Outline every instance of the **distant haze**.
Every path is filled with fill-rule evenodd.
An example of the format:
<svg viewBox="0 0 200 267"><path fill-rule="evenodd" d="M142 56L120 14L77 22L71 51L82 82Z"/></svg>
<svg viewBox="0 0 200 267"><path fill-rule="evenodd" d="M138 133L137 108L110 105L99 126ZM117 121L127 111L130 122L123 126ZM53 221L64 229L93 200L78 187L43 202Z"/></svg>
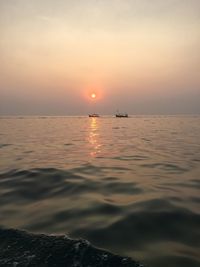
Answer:
<svg viewBox="0 0 200 267"><path fill-rule="evenodd" d="M200 0L74 0L0 0L0 115L83 115L92 112L97 112L101 114L114 114L117 109L132 114L200 114ZM93 91L97 96L95 100L89 97Z"/></svg>

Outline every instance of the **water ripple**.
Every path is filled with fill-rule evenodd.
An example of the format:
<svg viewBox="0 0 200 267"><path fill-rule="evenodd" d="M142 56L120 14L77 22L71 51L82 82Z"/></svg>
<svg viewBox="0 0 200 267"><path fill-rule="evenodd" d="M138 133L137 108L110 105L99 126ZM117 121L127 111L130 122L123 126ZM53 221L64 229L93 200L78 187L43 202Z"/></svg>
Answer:
<svg viewBox="0 0 200 267"><path fill-rule="evenodd" d="M91 120L86 117L12 117L1 119L0 148L1 153L0 170L0 218L1 224L8 227L21 228L38 232L57 233L67 233L73 237L85 237L95 244L111 251L130 256L154 267L193 267L200 266L200 258L199 254L200 244L200 191L200 138L200 129L199 116L184 117L150 116L133 116L127 120L118 120L109 117Z"/></svg>

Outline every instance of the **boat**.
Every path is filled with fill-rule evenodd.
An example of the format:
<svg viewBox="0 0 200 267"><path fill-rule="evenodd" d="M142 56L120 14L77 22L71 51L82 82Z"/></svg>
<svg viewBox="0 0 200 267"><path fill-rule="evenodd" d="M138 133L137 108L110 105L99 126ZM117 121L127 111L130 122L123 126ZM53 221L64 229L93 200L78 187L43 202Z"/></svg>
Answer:
<svg viewBox="0 0 200 267"><path fill-rule="evenodd" d="M114 115L117 117L124 118L128 118L128 114L124 113L126 114L120 114L122 113Z"/></svg>
<svg viewBox="0 0 200 267"><path fill-rule="evenodd" d="M93 113L94 114L89 114L89 117L100 117L99 114Z"/></svg>
<svg viewBox="0 0 200 267"><path fill-rule="evenodd" d="M128 118L128 114L126 113L121 113L117 112L115 115L116 117L121 118Z"/></svg>

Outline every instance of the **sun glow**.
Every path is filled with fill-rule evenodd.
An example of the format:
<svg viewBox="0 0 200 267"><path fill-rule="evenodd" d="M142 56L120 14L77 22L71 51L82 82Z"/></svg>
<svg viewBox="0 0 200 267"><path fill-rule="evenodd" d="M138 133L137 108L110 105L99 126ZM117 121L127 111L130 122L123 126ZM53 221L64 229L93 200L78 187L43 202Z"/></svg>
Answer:
<svg viewBox="0 0 200 267"><path fill-rule="evenodd" d="M92 99L95 99L96 98L96 94L94 93L92 93L91 96Z"/></svg>
<svg viewBox="0 0 200 267"><path fill-rule="evenodd" d="M91 85L85 88L83 88L83 95L85 99L88 103L96 103L100 101L104 98L103 88L95 84L94 86L92 85L91 87Z"/></svg>

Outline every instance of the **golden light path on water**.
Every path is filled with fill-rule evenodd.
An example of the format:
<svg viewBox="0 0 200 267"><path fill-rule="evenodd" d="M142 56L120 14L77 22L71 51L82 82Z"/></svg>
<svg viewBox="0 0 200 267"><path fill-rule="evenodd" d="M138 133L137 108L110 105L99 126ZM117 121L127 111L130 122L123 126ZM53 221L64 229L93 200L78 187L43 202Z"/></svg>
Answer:
<svg viewBox="0 0 200 267"><path fill-rule="evenodd" d="M90 123L89 139L90 147L91 147L90 154L91 157L96 157L101 151L101 146L102 146L99 142L99 132L98 134L99 127L99 123L98 118L93 118L95 117L91 118Z"/></svg>

